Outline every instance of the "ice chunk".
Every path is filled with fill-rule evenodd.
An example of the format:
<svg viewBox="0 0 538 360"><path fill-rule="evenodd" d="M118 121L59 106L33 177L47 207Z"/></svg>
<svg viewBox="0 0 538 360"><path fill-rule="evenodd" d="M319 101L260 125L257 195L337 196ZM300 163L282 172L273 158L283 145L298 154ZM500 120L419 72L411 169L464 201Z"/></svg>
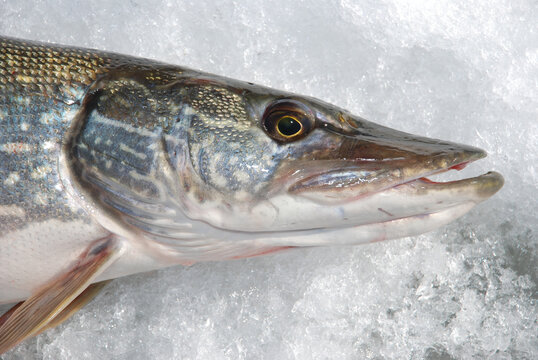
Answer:
<svg viewBox="0 0 538 360"><path fill-rule="evenodd" d="M71 2L4 1L0 2L0 34L102 49L148 57L322 98L379 123L413 133L479 146L489 151L490 157L470 167L477 173L494 169L504 174L507 183L500 193L457 222L424 236L352 248L310 249L233 262L196 264L116 280L94 301L65 324L26 342L1 359L270 359L318 358L349 359L458 359L463 358L538 359L537 291L538 135L538 27L538 9L534 1L351 1L223 1L211 3L189 1Z"/></svg>

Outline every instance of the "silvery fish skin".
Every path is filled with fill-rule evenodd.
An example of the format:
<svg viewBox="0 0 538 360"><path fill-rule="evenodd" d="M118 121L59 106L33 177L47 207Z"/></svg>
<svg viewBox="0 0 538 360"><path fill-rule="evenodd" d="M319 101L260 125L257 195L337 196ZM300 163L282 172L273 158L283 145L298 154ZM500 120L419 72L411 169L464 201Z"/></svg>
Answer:
<svg viewBox="0 0 538 360"><path fill-rule="evenodd" d="M469 146L416 136L377 125L319 100L149 60L96 51L0 37L0 265L0 304L23 300L64 269L97 240L113 236L122 246L121 256L92 281L98 281L172 265L253 256L293 247L357 244L420 234L456 219L500 189L504 179L495 171L473 178L445 183L430 182L424 177L463 166L486 155L482 150Z"/></svg>

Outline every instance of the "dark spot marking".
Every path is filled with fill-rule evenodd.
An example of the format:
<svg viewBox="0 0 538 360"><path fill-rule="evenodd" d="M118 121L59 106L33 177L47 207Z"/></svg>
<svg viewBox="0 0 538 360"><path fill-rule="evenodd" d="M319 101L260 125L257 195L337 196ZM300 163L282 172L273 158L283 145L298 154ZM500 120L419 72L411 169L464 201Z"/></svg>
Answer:
<svg viewBox="0 0 538 360"><path fill-rule="evenodd" d="M378 208L379 211L383 213L388 215L389 216L394 217L394 215L387 211L381 208Z"/></svg>

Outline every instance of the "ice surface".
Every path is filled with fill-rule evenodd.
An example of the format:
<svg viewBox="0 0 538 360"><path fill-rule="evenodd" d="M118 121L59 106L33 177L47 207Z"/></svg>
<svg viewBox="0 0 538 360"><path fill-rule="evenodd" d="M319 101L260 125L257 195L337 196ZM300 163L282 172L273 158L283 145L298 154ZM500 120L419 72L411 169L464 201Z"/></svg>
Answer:
<svg viewBox="0 0 538 360"><path fill-rule="evenodd" d="M460 220L437 231L418 237L352 248L310 249L227 263L205 263L134 276L113 282L98 298L63 325L19 346L1 359L327 359L538 359L537 291L538 135L538 9L535 0L433 1L217 1L210 3L195 1L14 1L0 1L0 34L103 49L152 58L322 98L379 123L413 133L470 144L486 149L491 156L469 167L473 175L493 169L504 174L507 183L501 192Z"/></svg>

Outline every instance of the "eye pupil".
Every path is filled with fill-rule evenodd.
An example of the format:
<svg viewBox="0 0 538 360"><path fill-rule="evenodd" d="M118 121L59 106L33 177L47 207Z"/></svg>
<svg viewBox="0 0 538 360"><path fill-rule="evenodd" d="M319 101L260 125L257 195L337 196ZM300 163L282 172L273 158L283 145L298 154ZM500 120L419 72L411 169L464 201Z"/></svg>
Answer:
<svg viewBox="0 0 538 360"><path fill-rule="evenodd" d="M277 128L280 134L286 137L288 137L293 136L297 134L301 131L302 127L301 123L292 117L290 116L285 116L281 118L280 118L277 124Z"/></svg>

